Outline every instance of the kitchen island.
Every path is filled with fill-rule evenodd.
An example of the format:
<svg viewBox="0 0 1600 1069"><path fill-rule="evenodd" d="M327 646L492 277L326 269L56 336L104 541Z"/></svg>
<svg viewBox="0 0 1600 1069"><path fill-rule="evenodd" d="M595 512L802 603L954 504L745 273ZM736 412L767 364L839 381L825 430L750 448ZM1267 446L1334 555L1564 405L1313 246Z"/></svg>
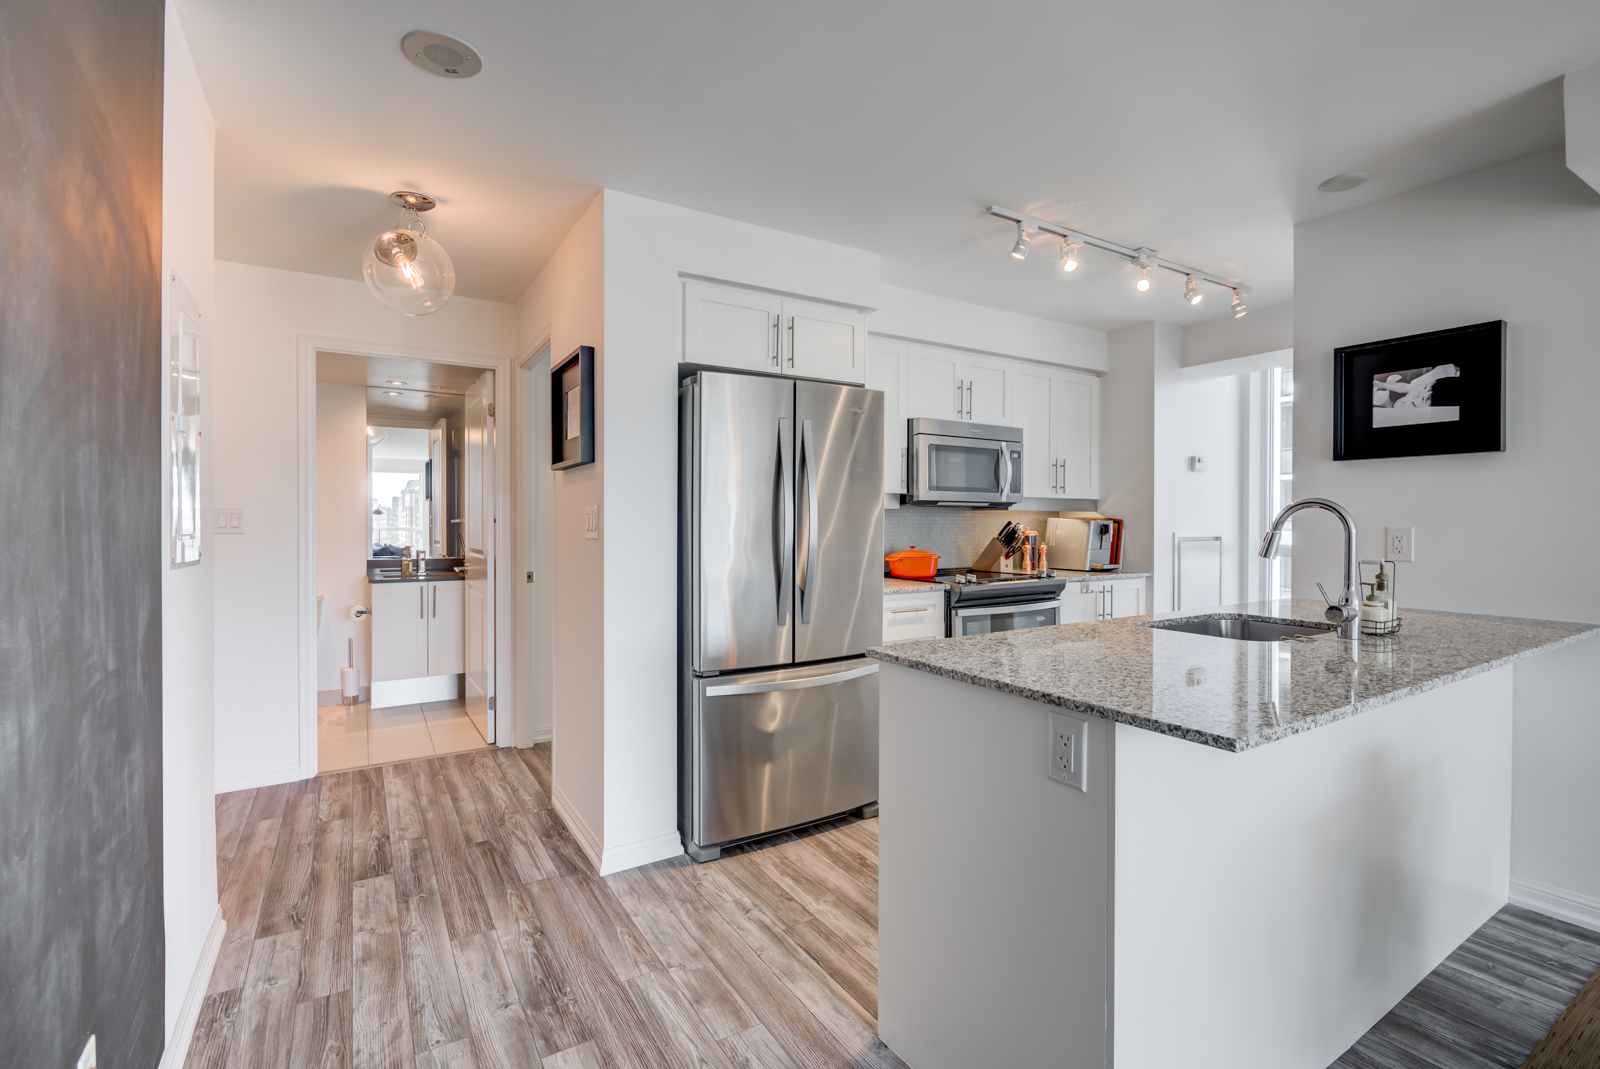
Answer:
<svg viewBox="0 0 1600 1069"><path fill-rule="evenodd" d="M1279 641L1243 641L1158 627L1176 613L879 648L881 697L879 1034L915 1069L995 1064L1017 1067L1324 1069L1508 899L1510 839L1512 661L1596 633L1595 626L1407 610L1400 635L1351 643L1322 630L1322 604L1296 600L1201 615L1294 621L1313 633Z"/></svg>

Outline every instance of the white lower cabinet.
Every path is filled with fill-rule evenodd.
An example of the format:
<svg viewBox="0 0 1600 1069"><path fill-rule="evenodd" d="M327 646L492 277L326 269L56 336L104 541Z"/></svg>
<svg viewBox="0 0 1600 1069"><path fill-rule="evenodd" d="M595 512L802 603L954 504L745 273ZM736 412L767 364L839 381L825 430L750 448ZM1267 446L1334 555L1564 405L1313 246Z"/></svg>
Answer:
<svg viewBox="0 0 1600 1069"><path fill-rule="evenodd" d="M463 614L463 583L456 581L372 583L370 590L372 629L371 679L372 683L460 673L464 671Z"/></svg>
<svg viewBox="0 0 1600 1069"><path fill-rule="evenodd" d="M945 637L945 589L941 586L928 593L921 592L887 595L884 599L883 622L883 641L884 645L913 640Z"/></svg>
<svg viewBox="0 0 1600 1069"><path fill-rule="evenodd" d="M1115 619L1143 615L1145 581L1141 578L1127 578L1118 580L1069 582L1062 595L1061 623L1068 623Z"/></svg>

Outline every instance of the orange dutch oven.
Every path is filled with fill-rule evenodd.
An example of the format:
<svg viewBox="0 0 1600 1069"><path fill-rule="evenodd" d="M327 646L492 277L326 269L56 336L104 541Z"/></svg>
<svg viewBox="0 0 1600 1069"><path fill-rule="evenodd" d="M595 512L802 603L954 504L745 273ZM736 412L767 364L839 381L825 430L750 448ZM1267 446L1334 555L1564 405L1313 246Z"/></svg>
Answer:
<svg viewBox="0 0 1600 1069"><path fill-rule="evenodd" d="M935 577L939 555L928 551L918 550L913 546L908 549L888 554L885 559L890 575L904 579L931 579Z"/></svg>

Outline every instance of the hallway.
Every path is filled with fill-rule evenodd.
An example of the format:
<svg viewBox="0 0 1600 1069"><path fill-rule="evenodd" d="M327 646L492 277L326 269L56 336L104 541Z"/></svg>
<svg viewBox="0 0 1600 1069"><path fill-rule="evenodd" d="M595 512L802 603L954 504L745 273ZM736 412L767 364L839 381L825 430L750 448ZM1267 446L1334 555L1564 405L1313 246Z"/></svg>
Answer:
<svg viewBox="0 0 1600 1069"><path fill-rule="evenodd" d="M803 837L788 836L708 865L672 864L598 879L549 802L550 746L493 749L331 774L292 784L222 795L217 800L219 879L228 931L185 1065L190 1069L480 1069L538 1066L553 1069L713 1066L722 1069L832 1069L848 1066L898 1068L904 1064L876 1039L877 820L835 823Z"/></svg>

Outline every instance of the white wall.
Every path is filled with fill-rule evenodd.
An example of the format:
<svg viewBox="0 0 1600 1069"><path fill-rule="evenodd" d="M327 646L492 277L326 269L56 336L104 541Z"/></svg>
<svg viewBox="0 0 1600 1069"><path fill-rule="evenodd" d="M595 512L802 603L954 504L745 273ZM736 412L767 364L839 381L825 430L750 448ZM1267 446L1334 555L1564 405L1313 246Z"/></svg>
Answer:
<svg viewBox="0 0 1600 1069"><path fill-rule="evenodd" d="M1600 195L1566 170L1556 148L1297 227L1295 496L1324 495L1349 506L1357 520L1361 556L1377 556L1385 525L1416 525L1416 563L1399 565L1400 606L1600 622L1600 570L1595 567L1594 533L1600 526L1593 460L1600 451L1600 425L1593 408L1600 391L1600 330L1594 286L1600 275ZM1332 360L1334 347L1501 318L1509 323L1507 452L1332 463ZM1592 641L1518 664L1512 886L1545 885L1580 897L1600 924L1600 777L1594 774L1593 755L1600 752L1600 642ZM1315 580L1331 581L1340 573L1336 523L1296 520L1294 577L1297 596L1313 596Z"/></svg>
<svg viewBox="0 0 1600 1069"><path fill-rule="evenodd" d="M213 790L213 584L216 543L202 527L200 561L171 567L170 478L166 393L160 411L151 416L161 421L163 506L162 615L163 703L163 882L165 929L165 1012L168 1041L188 1038L174 1035L217 908ZM213 263L213 186L215 127L177 13L169 0L166 11L163 123L162 259L164 338L171 325L171 279L175 273L197 307L201 332L200 360L201 390L200 494L203 511L212 501L216 420L211 411L216 368Z"/></svg>
<svg viewBox="0 0 1600 1069"><path fill-rule="evenodd" d="M607 460L613 449L605 434L612 421L605 402L609 391L603 263L606 200L598 194L517 305L517 353L527 356L547 342L557 365L583 344L596 350L596 462L550 473L550 515L555 564L535 581L554 585L554 696L552 723L555 803L592 859L598 859L605 835L607 771L604 584L611 509L603 501ZM676 574L656 539L648 538L657 566L639 568L642 545L635 545L628 567L637 575L663 570ZM601 504L598 540L584 538L584 507ZM626 505L617 513L625 538L639 531L629 523L649 515ZM535 433L549 434L549 413L532 413ZM655 526L675 530L675 510ZM656 680L662 692L670 692L670 675Z"/></svg>
<svg viewBox="0 0 1600 1069"><path fill-rule="evenodd" d="M506 358L514 351L515 309L510 305L458 297L428 317L404 317L379 304L360 282L221 261L216 262L217 314L213 403L216 503L245 509L247 534L214 540L216 574L216 784L218 792L293 780L300 777L299 654L302 630L316 627L311 614L300 620L296 577L299 567L299 338L303 335L347 340L352 346L389 346Z"/></svg>
<svg viewBox="0 0 1600 1069"><path fill-rule="evenodd" d="M1103 372L1107 369L1108 343L1104 332L892 286L880 286L880 306L868 316L868 328L871 333Z"/></svg>
<svg viewBox="0 0 1600 1069"><path fill-rule="evenodd" d="M1182 329L1182 365L1187 367L1293 348L1294 304L1284 304L1264 309L1250 309L1245 316L1238 318L1229 317L1189 326Z"/></svg>
<svg viewBox="0 0 1600 1069"><path fill-rule="evenodd" d="M355 665L361 669L362 686L370 686L370 620L354 621L349 612L354 605L371 605L366 574L368 527L366 388L360 386L318 382L316 390L316 589L325 596L317 632L317 690L339 690L350 639L355 639Z"/></svg>

